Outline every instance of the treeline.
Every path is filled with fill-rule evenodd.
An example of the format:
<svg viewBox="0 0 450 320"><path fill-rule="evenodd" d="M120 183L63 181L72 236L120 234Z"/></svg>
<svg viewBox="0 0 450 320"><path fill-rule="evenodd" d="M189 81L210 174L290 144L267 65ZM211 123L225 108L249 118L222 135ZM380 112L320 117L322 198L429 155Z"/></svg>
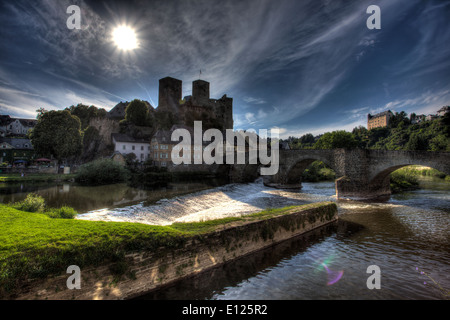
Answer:
<svg viewBox="0 0 450 320"><path fill-rule="evenodd" d="M340 130L326 133L318 136L314 136L310 133L304 135L299 138L291 137L282 141L287 141L291 149L325 149L344 148L353 149L357 148L366 149L403 150L445 151L450 151L450 112L440 118L415 124L411 123L406 113L403 111L394 115L388 127L380 128L376 128L369 130L362 126L356 127L351 132Z"/></svg>

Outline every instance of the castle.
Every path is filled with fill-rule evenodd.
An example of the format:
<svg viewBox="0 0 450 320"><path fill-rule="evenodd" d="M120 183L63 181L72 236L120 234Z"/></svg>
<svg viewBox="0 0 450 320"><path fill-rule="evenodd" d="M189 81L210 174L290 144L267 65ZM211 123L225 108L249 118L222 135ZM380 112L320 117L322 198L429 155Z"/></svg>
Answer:
<svg viewBox="0 0 450 320"><path fill-rule="evenodd" d="M172 122L166 129L168 129L173 125L181 125L193 127L193 121L203 121L203 129L214 128L222 131L226 129L233 129L233 110L232 106L233 100L225 95L218 99L210 99L210 83L203 80L195 80L192 84L192 95L188 96L182 97L182 81L171 77L166 77L159 80L159 89L158 106L156 109L147 102L146 103L150 112L154 114L167 114L171 116ZM125 111L129 101L118 104L108 112L108 118L116 120L121 120L125 118ZM156 123L156 127L160 127L161 123Z"/></svg>
<svg viewBox="0 0 450 320"><path fill-rule="evenodd" d="M106 143L113 143L115 155L134 153L137 160L143 162L151 159L154 165L168 167L172 162L170 153L173 143L170 139L172 131L177 128L185 128L193 131L194 121L202 121L202 129L206 130L211 128L218 129L223 132L227 129L233 129L233 118L232 107L233 99L225 95L218 99L210 99L210 83L203 80L195 80L192 84L192 95L182 98L182 81L171 77L166 77L159 80L159 88L158 107L155 108L145 101L155 123L150 129L149 134L143 134L139 137L129 132L120 132L119 125L113 128L112 124L124 119L128 102L121 102L108 112L107 118L101 119L99 123L91 121L90 125L96 127L102 136L110 138ZM107 133L103 128L111 128ZM141 131L146 128L139 127Z"/></svg>
<svg viewBox="0 0 450 320"><path fill-rule="evenodd" d="M232 105L233 99L225 95L219 99L210 99L210 86L209 82L202 80L193 81L192 86L192 95L182 98L182 81L171 77L167 77L159 80L159 94L158 107L155 111L167 111L177 116L180 125L193 126L193 120L200 120L209 122L209 127L215 127L222 130L229 129L233 129L233 122Z"/></svg>

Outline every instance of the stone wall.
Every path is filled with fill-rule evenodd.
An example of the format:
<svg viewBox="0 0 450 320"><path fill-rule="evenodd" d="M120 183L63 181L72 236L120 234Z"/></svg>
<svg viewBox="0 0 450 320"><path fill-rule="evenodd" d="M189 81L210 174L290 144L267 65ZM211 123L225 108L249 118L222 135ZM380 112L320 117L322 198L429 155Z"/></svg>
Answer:
<svg viewBox="0 0 450 320"><path fill-rule="evenodd" d="M111 135L113 133L119 133L120 131L119 121L104 117L106 118L95 118L91 119L89 125L97 129L102 139L102 145L110 145L112 144Z"/></svg>
<svg viewBox="0 0 450 320"><path fill-rule="evenodd" d="M70 275L66 274L43 281L30 283L28 287L24 289L17 299L127 299L139 296L185 277L194 275L247 255L335 221L338 219L336 203L313 204L308 208L294 208L289 213L273 217L269 219L241 222L225 225L221 229L204 235L191 238L182 249L169 251L162 248L155 252L135 252L126 256L127 272L118 281L116 276L111 273L111 265L105 265L101 267L81 270L81 289L67 289L66 282Z"/></svg>

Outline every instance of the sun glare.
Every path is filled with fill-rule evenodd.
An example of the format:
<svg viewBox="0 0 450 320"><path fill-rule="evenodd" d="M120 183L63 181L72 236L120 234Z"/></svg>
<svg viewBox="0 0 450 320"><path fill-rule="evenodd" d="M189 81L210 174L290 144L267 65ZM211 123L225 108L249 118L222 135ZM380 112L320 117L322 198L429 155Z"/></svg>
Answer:
<svg viewBox="0 0 450 320"><path fill-rule="evenodd" d="M125 50L131 50L137 48L138 45L135 31L131 28L127 26L118 26L120 27L116 27L113 31L113 38L114 42L120 49Z"/></svg>

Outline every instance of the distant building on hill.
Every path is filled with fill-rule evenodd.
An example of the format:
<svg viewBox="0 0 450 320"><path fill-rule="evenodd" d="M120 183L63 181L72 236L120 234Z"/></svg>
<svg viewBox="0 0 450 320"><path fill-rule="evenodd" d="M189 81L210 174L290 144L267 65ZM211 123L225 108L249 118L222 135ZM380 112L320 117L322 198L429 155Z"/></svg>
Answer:
<svg viewBox="0 0 450 320"><path fill-rule="evenodd" d="M445 115L445 114L450 112L450 106L443 106L442 108L437 111L437 115L441 117Z"/></svg>
<svg viewBox="0 0 450 320"><path fill-rule="evenodd" d="M386 127L389 125L390 119L395 115L389 110L374 115L368 114L367 123L368 130L370 130L374 128Z"/></svg>

